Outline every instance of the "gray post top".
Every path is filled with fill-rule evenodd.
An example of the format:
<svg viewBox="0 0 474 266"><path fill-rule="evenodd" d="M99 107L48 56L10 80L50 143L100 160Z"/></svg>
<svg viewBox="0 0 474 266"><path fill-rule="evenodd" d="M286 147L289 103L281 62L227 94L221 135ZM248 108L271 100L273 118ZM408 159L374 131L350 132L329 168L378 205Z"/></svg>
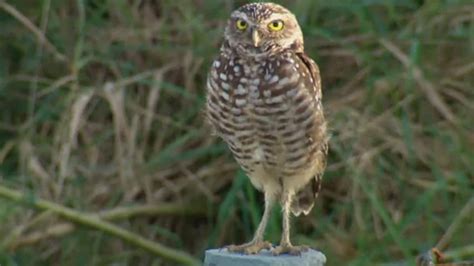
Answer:
<svg viewBox="0 0 474 266"><path fill-rule="evenodd" d="M204 265L207 266L324 266L326 259L325 255L318 251L311 249L307 252L303 252L300 256L285 255L273 256L270 251L266 250L261 251L259 254L253 255L246 255L228 252L224 247L223 249L212 249L206 251Z"/></svg>

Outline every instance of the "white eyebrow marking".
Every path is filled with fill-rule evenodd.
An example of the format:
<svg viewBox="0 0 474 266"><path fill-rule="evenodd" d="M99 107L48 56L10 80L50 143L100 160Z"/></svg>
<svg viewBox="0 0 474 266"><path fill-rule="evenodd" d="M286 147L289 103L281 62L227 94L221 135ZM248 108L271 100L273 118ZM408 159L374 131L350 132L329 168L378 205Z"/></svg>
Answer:
<svg viewBox="0 0 474 266"><path fill-rule="evenodd" d="M285 14L273 13L270 17L262 22L264 24L270 23L271 22L275 20L281 20L285 21L289 20L286 18L288 18L288 14Z"/></svg>
<svg viewBox="0 0 474 266"><path fill-rule="evenodd" d="M247 14L239 11L235 11L231 14L231 18L236 18L246 20L244 21L249 22L249 18L248 18Z"/></svg>

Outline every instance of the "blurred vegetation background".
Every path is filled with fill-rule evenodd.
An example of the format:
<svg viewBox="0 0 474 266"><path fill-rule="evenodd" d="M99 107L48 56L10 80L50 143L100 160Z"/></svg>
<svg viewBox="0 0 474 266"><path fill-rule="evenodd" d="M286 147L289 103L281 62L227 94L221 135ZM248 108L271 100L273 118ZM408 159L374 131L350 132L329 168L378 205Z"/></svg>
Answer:
<svg viewBox="0 0 474 266"><path fill-rule="evenodd" d="M200 261L205 249L249 240L259 221L263 200L240 170L222 141L211 135L202 115L207 71L220 46L224 24L231 11L247 1L191 0L40 0L0 0L0 265L179 265L188 262L186 253ZM435 246L452 257L473 257L474 229L473 210L474 176L474 5L468 0L424 0L292 1L277 1L296 13L304 32L307 53L318 62L322 75L325 107L332 135L328 168L316 207L309 216L294 219L293 242L311 245L321 250L328 256L328 265L368 265L413 261L415 256ZM275 211L265 236L276 244L280 237L280 213Z"/></svg>

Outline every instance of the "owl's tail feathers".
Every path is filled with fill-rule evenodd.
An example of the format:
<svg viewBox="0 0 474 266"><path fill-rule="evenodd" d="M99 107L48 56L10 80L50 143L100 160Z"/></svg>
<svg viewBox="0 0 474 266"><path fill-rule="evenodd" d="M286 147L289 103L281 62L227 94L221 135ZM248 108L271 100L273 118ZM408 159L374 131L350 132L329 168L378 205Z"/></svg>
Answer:
<svg viewBox="0 0 474 266"><path fill-rule="evenodd" d="M322 178L322 174L318 174L302 189L294 196L291 207L291 211L293 215L298 216L302 213L307 216L312 209L315 201L321 188Z"/></svg>

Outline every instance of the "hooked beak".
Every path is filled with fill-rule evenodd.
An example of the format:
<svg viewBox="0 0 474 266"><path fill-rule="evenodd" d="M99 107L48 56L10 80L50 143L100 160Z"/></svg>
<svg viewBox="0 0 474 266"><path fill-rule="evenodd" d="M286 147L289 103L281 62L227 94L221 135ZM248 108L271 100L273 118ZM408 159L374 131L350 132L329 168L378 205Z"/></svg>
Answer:
<svg viewBox="0 0 474 266"><path fill-rule="evenodd" d="M261 40L257 29L253 29L252 32L252 40L254 47L258 47L260 43L260 39Z"/></svg>

